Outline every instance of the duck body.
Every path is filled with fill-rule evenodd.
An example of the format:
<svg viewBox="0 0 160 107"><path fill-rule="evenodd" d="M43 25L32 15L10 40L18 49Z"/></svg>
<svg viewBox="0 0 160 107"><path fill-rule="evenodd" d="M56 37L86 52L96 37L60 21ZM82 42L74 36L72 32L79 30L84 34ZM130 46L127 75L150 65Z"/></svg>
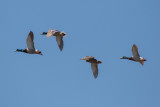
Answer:
<svg viewBox="0 0 160 107"><path fill-rule="evenodd" d="M133 56L132 57L128 57L124 56L119 59L126 59L131 60L137 62L138 62L143 65L144 65L144 61L148 61L147 60L141 57L140 56L138 51L138 47L134 44L133 43L132 50L132 54Z"/></svg>
<svg viewBox="0 0 160 107"><path fill-rule="evenodd" d="M98 64L102 63L102 62L95 59L95 58L91 56L87 56L81 59L82 60L87 60L85 61L91 63L91 66L94 77L96 79L98 75Z"/></svg>
<svg viewBox="0 0 160 107"><path fill-rule="evenodd" d="M37 54L42 55L41 51L40 51L36 49L35 50L34 44L34 40L33 42L34 36L34 35L32 31L29 32L31 33L29 33L26 41L27 43L27 48L25 49L16 49L15 52L22 52L30 54Z"/></svg>
<svg viewBox="0 0 160 107"><path fill-rule="evenodd" d="M62 51L64 43L63 42L63 37L67 35L65 34L67 33L63 32L57 30L51 29L47 32L44 32L40 34L43 35L47 35L48 38L52 36L56 36L56 40L59 47L60 51Z"/></svg>

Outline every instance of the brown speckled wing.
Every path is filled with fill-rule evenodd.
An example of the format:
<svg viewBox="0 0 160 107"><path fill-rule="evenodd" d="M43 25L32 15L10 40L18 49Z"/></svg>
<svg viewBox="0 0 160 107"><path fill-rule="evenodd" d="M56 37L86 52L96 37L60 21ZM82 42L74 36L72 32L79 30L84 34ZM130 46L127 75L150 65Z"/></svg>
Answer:
<svg viewBox="0 0 160 107"><path fill-rule="evenodd" d="M50 29L47 34L47 37L51 37L53 34L53 29Z"/></svg>
<svg viewBox="0 0 160 107"><path fill-rule="evenodd" d="M90 56L86 56L86 59L89 59L87 60L92 59L96 59L94 57Z"/></svg>

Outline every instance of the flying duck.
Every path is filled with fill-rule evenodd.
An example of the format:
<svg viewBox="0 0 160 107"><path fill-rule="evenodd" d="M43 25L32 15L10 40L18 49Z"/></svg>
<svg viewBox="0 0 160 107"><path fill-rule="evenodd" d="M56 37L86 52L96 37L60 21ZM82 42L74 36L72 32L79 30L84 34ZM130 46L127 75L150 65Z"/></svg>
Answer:
<svg viewBox="0 0 160 107"><path fill-rule="evenodd" d="M92 71L95 79L97 78L98 74L98 64L102 63L102 62L95 59L95 58L91 56L87 56L79 60L86 60L86 62L90 62L91 64Z"/></svg>
<svg viewBox="0 0 160 107"><path fill-rule="evenodd" d="M140 64L144 65L144 61L148 61L147 60L141 57L140 56L138 52L138 47L134 44L133 43L132 50L132 57L128 57L124 56L119 59L126 59L138 62L140 62Z"/></svg>
<svg viewBox="0 0 160 107"><path fill-rule="evenodd" d="M47 37L56 36L56 40L59 47L60 51L62 51L64 43L63 42L63 36L66 36L66 34L67 33L63 32L57 30L51 29L47 32L44 32L40 34L43 35L47 35Z"/></svg>
<svg viewBox="0 0 160 107"><path fill-rule="evenodd" d="M41 51L40 51L36 49L35 50L34 43L33 39L34 41L34 35L32 31L30 31L27 38L26 42L27 44L27 48L25 49L16 49L15 52L22 52L30 54L37 54L42 55Z"/></svg>

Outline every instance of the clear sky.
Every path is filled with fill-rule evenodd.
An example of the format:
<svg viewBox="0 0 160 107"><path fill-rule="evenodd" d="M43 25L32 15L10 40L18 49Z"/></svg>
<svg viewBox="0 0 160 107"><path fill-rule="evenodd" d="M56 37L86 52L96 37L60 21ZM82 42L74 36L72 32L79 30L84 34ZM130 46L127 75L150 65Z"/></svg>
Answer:
<svg viewBox="0 0 160 107"><path fill-rule="evenodd" d="M160 56L160 4L160 0L3 0L0 4L0 30L1 34L0 45L1 54L0 61L0 107L160 107ZM34 36L35 48L41 50L44 56L36 55L32 55L23 53L13 52L16 48L25 49L26 47L26 39L30 30L34 32ZM47 31L51 28L66 32L67 35L64 39L64 47L62 52L60 52L56 42L55 37L50 38L40 35L41 32ZM132 56L131 48L133 44L137 45L141 56L147 59L143 66L139 63L127 60L121 60L120 57L124 56ZM93 77L90 64L79 59L86 56L93 56L104 63L99 64L99 74L97 80Z"/></svg>

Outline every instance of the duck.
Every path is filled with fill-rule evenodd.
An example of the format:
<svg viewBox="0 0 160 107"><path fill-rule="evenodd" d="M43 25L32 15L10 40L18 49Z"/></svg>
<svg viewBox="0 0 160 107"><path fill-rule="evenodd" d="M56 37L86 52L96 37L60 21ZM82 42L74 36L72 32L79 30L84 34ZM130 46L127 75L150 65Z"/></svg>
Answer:
<svg viewBox="0 0 160 107"><path fill-rule="evenodd" d="M16 49L15 52L22 52L30 54L37 54L42 55L42 52L37 49L35 49L34 44L34 35L32 31L30 31L26 40L27 46L27 48L25 49Z"/></svg>
<svg viewBox="0 0 160 107"><path fill-rule="evenodd" d="M52 36L56 36L56 40L59 47L60 51L62 51L64 43L63 42L63 37L67 35L65 34L67 33L63 32L57 30L52 29L48 30L48 32L44 32L40 34L43 35L47 35L48 38Z"/></svg>
<svg viewBox="0 0 160 107"><path fill-rule="evenodd" d="M133 43L132 50L132 57L128 57L124 56L119 59L127 59L133 61L138 62L142 65L144 65L144 61L148 61L147 60L141 57L140 56L138 51L138 47L134 44Z"/></svg>
<svg viewBox="0 0 160 107"><path fill-rule="evenodd" d="M87 60L85 61L91 63L91 66L94 78L96 79L98 75L98 64L102 63L103 62L99 61L93 57L91 56L87 56L80 59L81 60Z"/></svg>

